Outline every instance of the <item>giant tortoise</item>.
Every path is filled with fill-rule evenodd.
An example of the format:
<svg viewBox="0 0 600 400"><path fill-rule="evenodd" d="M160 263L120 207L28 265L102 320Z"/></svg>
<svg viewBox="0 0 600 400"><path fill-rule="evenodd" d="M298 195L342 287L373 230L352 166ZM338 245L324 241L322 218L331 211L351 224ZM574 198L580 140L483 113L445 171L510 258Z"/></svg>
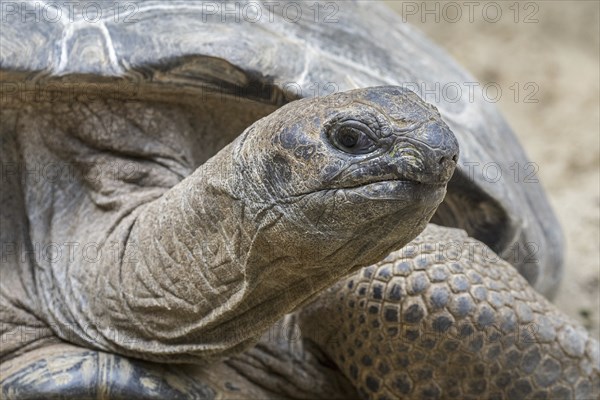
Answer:
<svg viewBox="0 0 600 400"><path fill-rule="evenodd" d="M563 247L560 229L539 183L490 180L470 167L492 162L506 173L515 162L526 166L526 156L496 108L482 99L442 95L432 106L422 99L429 85L475 81L442 51L383 7L368 2L170 2L157 0L131 3L76 3L3 2L1 41L2 274L0 298L2 396L7 399L50 398L371 398L592 398L599 385L598 343L541 295L552 296L560 277Z"/></svg>

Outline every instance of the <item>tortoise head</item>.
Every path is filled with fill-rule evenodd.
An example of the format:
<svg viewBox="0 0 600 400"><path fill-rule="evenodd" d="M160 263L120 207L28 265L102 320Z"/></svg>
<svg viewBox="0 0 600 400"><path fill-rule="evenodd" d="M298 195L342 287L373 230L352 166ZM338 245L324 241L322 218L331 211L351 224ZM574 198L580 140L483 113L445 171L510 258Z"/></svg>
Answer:
<svg viewBox="0 0 600 400"><path fill-rule="evenodd" d="M297 248L320 253L306 259L326 259L342 248L362 265L372 262L384 254L409 242L424 228L444 197L447 184L453 173L458 158L458 143L434 107L425 103L413 92L397 87L374 87L335 94L322 98L303 99L289 104L254 124L239 140L235 156L244 175L245 186L251 188L250 197L276 206L287 222L285 235L297 234Z"/></svg>

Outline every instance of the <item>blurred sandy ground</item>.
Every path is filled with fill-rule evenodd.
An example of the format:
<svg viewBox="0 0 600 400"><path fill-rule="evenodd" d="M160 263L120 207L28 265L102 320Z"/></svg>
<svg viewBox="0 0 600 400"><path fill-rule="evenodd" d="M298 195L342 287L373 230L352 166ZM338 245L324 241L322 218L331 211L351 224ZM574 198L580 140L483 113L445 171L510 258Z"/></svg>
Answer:
<svg viewBox="0 0 600 400"><path fill-rule="evenodd" d="M406 20L419 28L451 54L482 83L497 82L504 93L497 104L518 136L532 161L539 165L538 174L562 225L567 243L566 266L561 288L554 302L564 311L580 321L598 337L600 314L600 138L600 1L554 1L522 2L518 4L519 14L515 23L515 1L497 1L502 11L501 17L494 23L489 21L496 19L493 7L487 8L487 15L483 12L486 2L476 2L471 23L467 2L457 1L463 14L456 23L456 10L447 7L444 14L444 2L440 2L440 20L436 23L434 15L425 15L423 1L385 1L397 12L418 9L415 15L404 14ZM535 82L540 90L531 98L538 99L539 103L527 103L523 101L532 90L524 91L523 86L528 82ZM509 87L517 81L522 91L516 101ZM426 9L435 10L434 1L427 1Z"/></svg>

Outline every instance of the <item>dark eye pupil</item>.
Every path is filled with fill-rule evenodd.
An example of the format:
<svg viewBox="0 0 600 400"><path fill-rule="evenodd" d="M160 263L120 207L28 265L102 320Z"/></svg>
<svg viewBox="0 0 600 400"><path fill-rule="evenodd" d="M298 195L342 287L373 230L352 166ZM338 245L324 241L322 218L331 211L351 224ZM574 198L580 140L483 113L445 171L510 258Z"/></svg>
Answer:
<svg viewBox="0 0 600 400"><path fill-rule="evenodd" d="M351 148L355 146L358 142L359 136L356 131L351 130L347 130L345 129L340 132L340 142L344 147Z"/></svg>

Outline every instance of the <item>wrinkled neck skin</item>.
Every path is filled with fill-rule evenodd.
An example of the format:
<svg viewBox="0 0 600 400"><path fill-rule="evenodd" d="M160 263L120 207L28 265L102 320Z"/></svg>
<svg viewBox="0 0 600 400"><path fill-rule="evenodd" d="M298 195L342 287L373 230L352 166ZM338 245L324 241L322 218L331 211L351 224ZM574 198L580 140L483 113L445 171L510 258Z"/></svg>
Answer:
<svg viewBox="0 0 600 400"><path fill-rule="evenodd" d="M435 209L400 209L397 214L386 216L395 223L377 221L350 224L346 231L329 232L318 227L319 216L344 198L342 192L323 191L284 198L276 197L261 180L248 177L248 171L260 171L259 165L270 161L260 157L260 149L244 148L245 139L243 135L158 200L146 206L132 225L119 274L110 274L103 288L118 288L117 292L98 296L92 308L96 316L104 316L106 308L125 310L128 318L99 320L98 330L109 331L113 326L126 337L135 337L133 348L125 348L129 343L117 343L119 351L143 352L143 356L169 361L198 362L237 352L254 343L266 329L284 315L355 269L376 261L393 249L403 245L422 229ZM347 211L338 217L350 220L360 219L360 215L350 219ZM403 227L407 220L415 220L415 226ZM152 333L139 332L140 325ZM243 157L245 152L259 157ZM178 354L169 357L161 352ZM253 131L260 132L260 124Z"/></svg>
<svg viewBox="0 0 600 400"><path fill-rule="evenodd" d="M163 215L158 226L153 218L139 221L139 240L158 244L162 238L175 237L181 238L148 258L164 260L160 253L170 254L168 271L173 271L169 281L188 276L187 289L179 297L194 307L183 307L180 314L173 317L179 325L189 322L190 326L185 329L186 336L196 328L203 343L216 343L215 350L222 354L227 349L241 349L256 340L262 332L284 315L337 281L343 276L380 259L392 250L404 245L423 229L435 210L435 205L423 209L421 204L402 208L369 222L343 208L336 210L336 204L347 200L344 192L326 189L298 195L285 188L288 183L272 175L265 179L264 170L273 168L272 147L260 146L252 139L268 137L260 130L269 128L266 123L258 122L145 212L148 216ZM330 224L322 224L323 214L332 212L347 228L331 231ZM174 211L170 208L179 198L190 199ZM365 201L364 206L373 207L373 203ZM139 247L153 250L152 245Z"/></svg>

